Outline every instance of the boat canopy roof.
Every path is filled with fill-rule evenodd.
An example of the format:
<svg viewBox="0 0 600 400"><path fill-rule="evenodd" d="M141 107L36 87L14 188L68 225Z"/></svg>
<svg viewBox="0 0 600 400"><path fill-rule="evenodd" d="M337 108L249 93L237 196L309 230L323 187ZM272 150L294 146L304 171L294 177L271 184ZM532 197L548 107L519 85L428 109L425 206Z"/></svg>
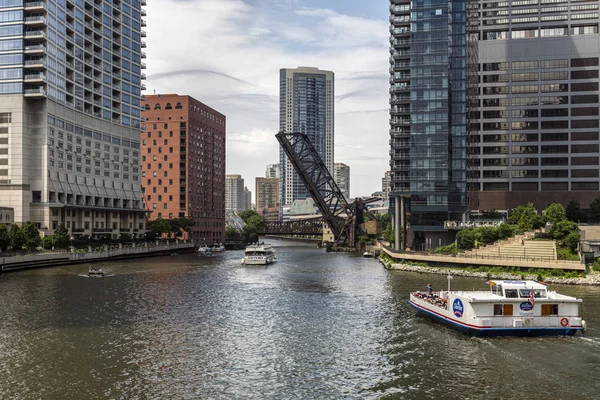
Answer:
<svg viewBox="0 0 600 400"><path fill-rule="evenodd" d="M535 281L527 280L490 280L489 283L492 286L497 286L501 285L504 289L546 289L546 286L543 284Z"/></svg>

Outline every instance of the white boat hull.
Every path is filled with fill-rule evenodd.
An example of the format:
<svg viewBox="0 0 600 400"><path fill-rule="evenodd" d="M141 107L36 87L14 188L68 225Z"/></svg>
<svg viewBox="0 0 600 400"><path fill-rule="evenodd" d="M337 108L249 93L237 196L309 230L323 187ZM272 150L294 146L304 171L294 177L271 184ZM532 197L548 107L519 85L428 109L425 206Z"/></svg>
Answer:
<svg viewBox="0 0 600 400"><path fill-rule="evenodd" d="M267 265L273 262L275 257L271 256L269 257L244 257L242 264L249 265Z"/></svg>

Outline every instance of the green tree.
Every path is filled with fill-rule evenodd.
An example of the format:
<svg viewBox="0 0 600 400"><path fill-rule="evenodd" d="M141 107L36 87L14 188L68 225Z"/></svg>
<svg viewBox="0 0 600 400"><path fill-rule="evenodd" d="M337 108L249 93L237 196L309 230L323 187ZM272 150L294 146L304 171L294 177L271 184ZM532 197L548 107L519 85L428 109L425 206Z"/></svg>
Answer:
<svg viewBox="0 0 600 400"><path fill-rule="evenodd" d="M475 232L471 229L465 229L467 230L462 230L457 233L456 240L457 244L457 248L461 250L468 250L474 248L476 243L477 237Z"/></svg>
<svg viewBox="0 0 600 400"><path fill-rule="evenodd" d="M255 213L255 215L252 215L247 218L245 226L243 227L243 231L244 239L246 243L254 242L258 241L259 233L264 230L264 217L260 216ZM251 209L246 211L252 211Z"/></svg>
<svg viewBox="0 0 600 400"><path fill-rule="evenodd" d="M593 221L600 221L600 198L597 198L591 202L590 207L590 214Z"/></svg>
<svg viewBox="0 0 600 400"><path fill-rule="evenodd" d="M384 240L392 244L395 243L395 231L391 224L392 223L388 224L384 230L382 235Z"/></svg>
<svg viewBox="0 0 600 400"><path fill-rule="evenodd" d="M68 247L69 243L69 240L68 231L65 226L65 225L61 223L61 224L58 225L57 229L54 230L54 246L58 248L64 248Z"/></svg>
<svg viewBox="0 0 600 400"><path fill-rule="evenodd" d="M519 228L524 231L529 231L533 229L536 224L536 220L537 212L533 204L529 203L525 206L518 206L517 209L521 208L517 212L519 218L517 224Z"/></svg>
<svg viewBox="0 0 600 400"><path fill-rule="evenodd" d="M575 200L571 200L567 205L566 210L565 208L566 218L569 220L574 222L578 222L584 219L584 214L582 210L579 202Z"/></svg>
<svg viewBox="0 0 600 400"><path fill-rule="evenodd" d="M571 221L565 220L557 223L552 226L550 233L553 239L561 241L567 237L570 233L575 232L579 234L579 229L577 225Z"/></svg>
<svg viewBox="0 0 600 400"><path fill-rule="evenodd" d="M170 232L174 232L176 237L180 237L184 232L189 232L194 224L193 219L189 218L178 218L169 220L168 221L170 225Z"/></svg>
<svg viewBox="0 0 600 400"><path fill-rule="evenodd" d="M554 224L567 219L566 215L566 211L563 205L559 203L552 203L545 209L543 215L545 221Z"/></svg>
<svg viewBox="0 0 600 400"><path fill-rule="evenodd" d="M36 248L41 246L41 240L40 233L38 229L32 221L28 221L21 229L25 238L25 242L23 246L26 250L35 250Z"/></svg>
<svg viewBox="0 0 600 400"><path fill-rule="evenodd" d="M504 223L505 224L501 224L498 228L498 233L499 239L506 239L515 235L515 230L516 230L514 225L512 225Z"/></svg>
<svg viewBox="0 0 600 400"><path fill-rule="evenodd" d="M250 218L255 216L259 216L257 212L253 210L245 210L240 212L239 211L238 215L244 222L248 223L248 222Z"/></svg>
<svg viewBox="0 0 600 400"><path fill-rule="evenodd" d="M3 252L4 251L9 247L10 243L10 239L8 230L6 225L2 224L1 226L0 224L0 248Z"/></svg>
<svg viewBox="0 0 600 400"><path fill-rule="evenodd" d="M53 249L51 248L55 246L55 236L53 235L47 235L42 238L42 247L46 249Z"/></svg>
<svg viewBox="0 0 600 400"><path fill-rule="evenodd" d="M170 222L164 219L156 219L158 220L149 221L147 224L147 230L155 237L159 237L163 234L168 234L172 232L172 226Z"/></svg>
<svg viewBox="0 0 600 400"><path fill-rule="evenodd" d="M15 224L13 224L9 232L10 244L13 250L21 250L26 241L25 235L24 234L19 226Z"/></svg>
<svg viewBox="0 0 600 400"><path fill-rule="evenodd" d="M570 232L562 241L563 246L567 247L572 251L570 252L575 253L579 244L581 237L579 232Z"/></svg>
<svg viewBox="0 0 600 400"><path fill-rule="evenodd" d="M228 241L239 241L243 239L241 234L240 231L230 226L226 226L225 231L225 239Z"/></svg>

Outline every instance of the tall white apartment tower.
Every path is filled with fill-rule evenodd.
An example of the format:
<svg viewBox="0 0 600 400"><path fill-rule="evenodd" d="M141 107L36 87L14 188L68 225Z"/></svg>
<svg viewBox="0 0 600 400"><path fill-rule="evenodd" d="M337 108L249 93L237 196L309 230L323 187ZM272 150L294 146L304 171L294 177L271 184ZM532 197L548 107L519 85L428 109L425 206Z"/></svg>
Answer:
<svg viewBox="0 0 600 400"><path fill-rule="evenodd" d="M239 212L247 209L246 190L244 183L244 179L239 175L235 174L225 175L225 210Z"/></svg>
<svg viewBox="0 0 600 400"><path fill-rule="evenodd" d="M145 213L142 201L140 159L140 105L145 54L143 8L144 0L77 0L44 0L40 1L2 0L0 6L0 206L13 208L17 224L34 221L41 231L51 234L61 222L65 224L71 236L116 237L124 233L141 238L145 229Z"/></svg>
<svg viewBox="0 0 600 400"><path fill-rule="evenodd" d="M334 73L310 67L300 67L293 69L280 69L280 130L288 133L301 132L307 135L318 152L332 175L334 171ZM304 199L310 197L305 187L296 174L292 165L284 153L280 149L281 180L281 205L290 205L295 199Z"/></svg>

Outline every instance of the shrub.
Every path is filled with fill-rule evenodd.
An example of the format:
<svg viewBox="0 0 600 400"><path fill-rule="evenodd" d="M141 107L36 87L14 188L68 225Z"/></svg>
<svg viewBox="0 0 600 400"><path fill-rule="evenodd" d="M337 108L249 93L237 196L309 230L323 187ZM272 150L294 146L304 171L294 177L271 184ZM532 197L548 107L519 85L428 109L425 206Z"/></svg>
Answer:
<svg viewBox="0 0 600 400"><path fill-rule="evenodd" d="M580 239L580 233L578 232L571 232L566 236L562 242L563 246L567 247L572 251L570 252L575 253L577 249Z"/></svg>
<svg viewBox="0 0 600 400"><path fill-rule="evenodd" d="M475 247L476 237L475 230L469 229L467 230L462 230L458 232L456 238L457 248L461 250L466 250L471 249Z"/></svg>
<svg viewBox="0 0 600 400"><path fill-rule="evenodd" d="M575 232L579 233L579 229L577 225L572 222L567 220L563 220L553 225L550 233L553 239L560 241L567 237L570 233Z"/></svg>
<svg viewBox="0 0 600 400"><path fill-rule="evenodd" d="M480 227L475 229L475 235L476 233L477 240L485 244L490 244L494 242L499 239L499 229L494 227Z"/></svg>
<svg viewBox="0 0 600 400"><path fill-rule="evenodd" d="M455 243L449 245L440 247L434 250L434 253L441 254L456 254L459 252Z"/></svg>
<svg viewBox="0 0 600 400"><path fill-rule="evenodd" d="M577 254L573 254L569 248L558 248L557 251L557 255L559 260L571 260L575 261L579 260L579 256Z"/></svg>

